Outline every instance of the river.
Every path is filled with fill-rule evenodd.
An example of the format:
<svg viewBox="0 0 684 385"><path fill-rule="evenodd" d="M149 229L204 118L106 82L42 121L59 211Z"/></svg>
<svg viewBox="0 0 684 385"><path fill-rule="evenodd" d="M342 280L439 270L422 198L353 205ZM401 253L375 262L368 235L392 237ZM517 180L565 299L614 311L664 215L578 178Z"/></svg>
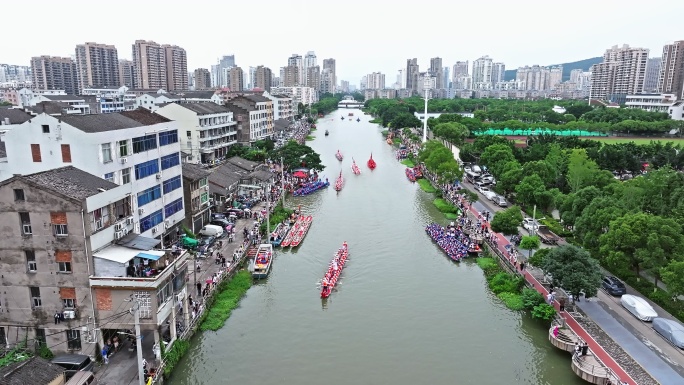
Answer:
<svg viewBox="0 0 684 385"><path fill-rule="evenodd" d="M313 227L298 250L278 251L269 279L253 286L221 330L201 334L193 339L190 351L177 367L171 379L171 385L235 384L244 385L290 384L295 385L389 384L398 385L435 384L533 384L574 385L585 384L570 370L570 355L553 348L547 338L548 329L542 324L520 313L510 311L488 290L481 270L474 262L452 263L425 235L424 226L435 219L447 223L430 201L434 198L406 179L403 166L395 159L392 147L386 144L380 134L381 129L359 110L339 111L320 119L311 146L319 153L326 168L323 173L332 182L341 169L347 180L344 189L338 193L331 188L303 198L289 198L286 203L314 216ZM345 240L349 243L350 256L338 288L327 301L321 301L316 284L322 277L333 254ZM372 173L365 164L371 153L379 165ZM363 173L354 176L350 168L353 156ZM345 156L341 164L333 157L338 148ZM355 113L352 122L346 117L349 112Z"/></svg>

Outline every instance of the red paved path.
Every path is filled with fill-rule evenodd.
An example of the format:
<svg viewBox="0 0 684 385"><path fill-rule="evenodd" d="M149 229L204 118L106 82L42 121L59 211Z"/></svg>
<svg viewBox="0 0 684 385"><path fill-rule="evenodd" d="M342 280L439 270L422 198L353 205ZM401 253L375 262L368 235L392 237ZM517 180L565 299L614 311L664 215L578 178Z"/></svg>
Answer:
<svg viewBox="0 0 684 385"><path fill-rule="evenodd" d="M587 343L594 354L597 357L621 379L631 385L638 385L636 381L608 354L570 314L565 311L561 313L565 316L566 325L582 339ZM532 274L525 270L522 275L526 280L529 283L546 298L548 291ZM513 264L513 260L509 256L505 248L509 242L502 234L496 233L497 239L497 247L502 254ZM477 219L479 212L474 208L470 204L469 209ZM556 300L553 305L560 314L559 305ZM489 222L487 226L489 229Z"/></svg>

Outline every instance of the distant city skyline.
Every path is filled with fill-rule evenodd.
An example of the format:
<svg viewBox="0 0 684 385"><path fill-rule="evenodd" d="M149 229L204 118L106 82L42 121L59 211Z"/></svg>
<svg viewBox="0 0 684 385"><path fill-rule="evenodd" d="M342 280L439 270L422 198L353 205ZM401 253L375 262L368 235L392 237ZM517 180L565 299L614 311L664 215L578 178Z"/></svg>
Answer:
<svg viewBox="0 0 684 385"><path fill-rule="evenodd" d="M278 69L287 65L288 58L294 53L305 56L308 51L314 51L320 63L324 58L335 58L338 84L343 79L357 85L361 78L369 73L380 72L393 79L398 69L404 67L407 58L417 58L421 71L430 66L430 58L441 57L445 66L451 67L458 61L472 61L486 54L510 69L532 64L549 65L601 56L607 47L624 44L650 49L650 57L660 57L663 46L684 37L662 26L677 24L684 8L684 4L655 0L649 4L650 13L658 15L647 20L657 20L657 24L645 25L643 10L637 7L627 7L615 0L594 1L576 0L571 9L581 10L581 23L569 19L566 27L562 27L562 15L537 18L530 24L519 25L511 20L527 20L529 9L538 7L538 1L524 0L512 6L510 2L495 0L488 5L502 12L490 13L485 24L479 17L459 18L459 30L479 32L457 39L450 23L435 23L427 18L412 18L405 34L400 31L389 33L381 22L357 30L337 27L328 17L322 17L320 7L292 6L286 3L264 0L258 7L269 9L259 21L231 18L230 28L217 35L210 33L223 19L212 20L181 13L170 7L161 7L156 3L145 3L123 0L107 11L106 20L124 24L133 16L128 28L102 28L97 25L100 16L87 14L92 8L77 0L67 0L58 3L38 0L31 5L40 11L31 15L33 25L50 25L59 32L53 39L43 31L6 39L0 52L0 64L29 65L32 57L44 55L67 57L75 55L75 45L91 42L116 46L119 59L132 59L131 47L136 40L148 40L181 47L187 51L187 69L191 72L198 68L211 68L224 55L235 55L236 63L244 69L263 65L278 73ZM348 0L346 4L335 9L335 20L353 20L359 17L358 10L382 15L391 21L403 16L403 11L379 1ZM5 20L6 31L22 31L25 21L19 17L10 17ZM198 0L193 3L193 10L221 11L213 2ZM248 14L252 6L246 3L230 4L231 14ZM461 15L473 15L481 10L477 5L461 4L458 9ZM444 9L444 3L433 0L426 0L420 4L422 9ZM284 33L290 35L278 43L268 44ZM75 19L85 23L55 23L55 21ZM145 15L154 16L155 22L143 22ZM429 36L415 31L430 30Z"/></svg>

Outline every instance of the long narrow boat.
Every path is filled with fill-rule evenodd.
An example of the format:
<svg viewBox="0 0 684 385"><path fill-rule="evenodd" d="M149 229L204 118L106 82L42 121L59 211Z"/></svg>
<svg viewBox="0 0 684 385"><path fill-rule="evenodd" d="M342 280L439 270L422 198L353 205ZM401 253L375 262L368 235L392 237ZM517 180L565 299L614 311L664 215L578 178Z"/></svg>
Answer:
<svg viewBox="0 0 684 385"><path fill-rule="evenodd" d="M342 161L343 159L343 155L340 151L339 149L335 155L335 157L336 157L338 161Z"/></svg>
<svg viewBox="0 0 684 385"><path fill-rule="evenodd" d="M420 166L414 166L413 169L414 177L417 179L419 179L423 177L423 174L420 168Z"/></svg>
<svg viewBox="0 0 684 385"><path fill-rule="evenodd" d="M310 228L313 218L312 216L307 216L301 221L301 225L297 231L293 236L292 241L291 239L290 246L293 248L299 246L308 232Z"/></svg>
<svg viewBox="0 0 684 385"><path fill-rule="evenodd" d="M416 180L415 175L412 168L406 168L405 173L407 177L410 182L415 182Z"/></svg>
<svg viewBox="0 0 684 385"><path fill-rule="evenodd" d="M352 158L353 161L351 167L352 171L355 175L359 175L361 172L359 168L355 162L356 161Z"/></svg>
<svg viewBox="0 0 684 385"><path fill-rule="evenodd" d="M432 223L425 228L427 234L451 260L458 262L472 254L478 254L481 250L478 244L472 241L469 237L459 230L455 228L445 228L436 223Z"/></svg>
<svg viewBox="0 0 684 385"><path fill-rule="evenodd" d="M299 230L302 224L302 220L306 217L300 216L295 222L292 226L291 230L289 232L283 240L280 245L282 247L287 247L291 245L292 240L294 236Z"/></svg>
<svg viewBox="0 0 684 385"><path fill-rule="evenodd" d="M377 165L375 161L373 159L372 154L371 152L370 158L367 163L367 166L372 170L374 170L375 169Z"/></svg>
<svg viewBox="0 0 684 385"><path fill-rule="evenodd" d="M326 180L319 180L317 181L308 183L297 189L293 192L293 196L297 197L300 196L305 196L313 193L317 191L328 187L330 183Z"/></svg>
<svg viewBox="0 0 684 385"><path fill-rule="evenodd" d="M273 260L273 246L270 244L260 244L254 259L252 273L252 277L255 279L263 279L267 277L270 271Z"/></svg>
<svg viewBox="0 0 684 385"><path fill-rule="evenodd" d="M335 182L334 189L339 192L340 191L341 191L344 186L344 179L342 175L342 171L340 171L340 173L338 177Z"/></svg>
<svg viewBox="0 0 684 385"><path fill-rule="evenodd" d="M344 242L342 246L335 254L324 277L321 282L321 292L320 294L321 298L328 298L335 287L348 258L348 247L347 242Z"/></svg>
<svg viewBox="0 0 684 385"><path fill-rule="evenodd" d="M289 224L281 223L276 226L276 227L269 237L269 242L275 247L279 247L287 235L290 228Z"/></svg>

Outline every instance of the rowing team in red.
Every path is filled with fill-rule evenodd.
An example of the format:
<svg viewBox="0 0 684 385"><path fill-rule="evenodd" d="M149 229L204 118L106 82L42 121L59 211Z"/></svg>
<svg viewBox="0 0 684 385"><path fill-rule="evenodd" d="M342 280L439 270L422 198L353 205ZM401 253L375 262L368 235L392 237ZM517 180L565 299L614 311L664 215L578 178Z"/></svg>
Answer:
<svg viewBox="0 0 684 385"><path fill-rule="evenodd" d="M329 268L321 282L321 298L328 298L330 295L337 282L348 257L348 246L346 240L340 249L336 253L329 266Z"/></svg>

